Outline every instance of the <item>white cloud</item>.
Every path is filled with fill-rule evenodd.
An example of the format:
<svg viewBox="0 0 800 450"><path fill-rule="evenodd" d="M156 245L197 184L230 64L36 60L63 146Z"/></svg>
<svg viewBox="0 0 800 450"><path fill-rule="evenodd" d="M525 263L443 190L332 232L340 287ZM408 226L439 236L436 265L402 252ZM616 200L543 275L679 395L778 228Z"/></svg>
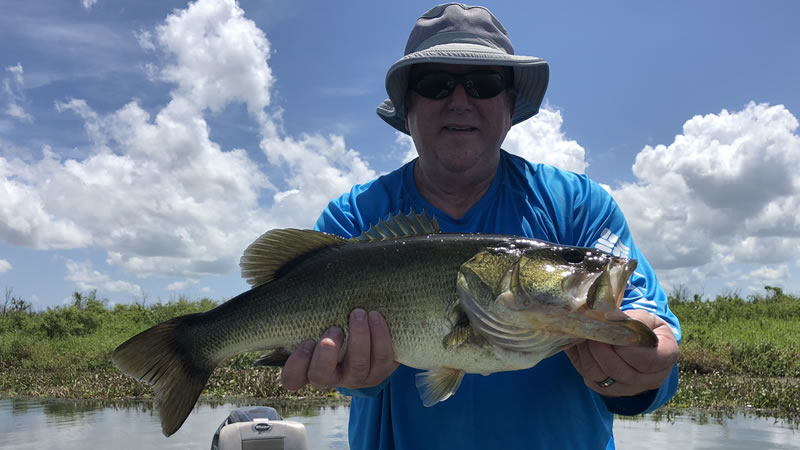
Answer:
<svg viewBox="0 0 800 450"><path fill-rule="evenodd" d="M545 105L536 116L512 127L509 132L502 147L510 152L523 157L529 161L551 165L578 173L583 173L588 165L585 159L585 151L576 141L567 139L561 129L563 121L560 111Z"/></svg>
<svg viewBox="0 0 800 450"><path fill-rule="evenodd" d="M246 103L251 114L261 119L265 107L270 103L270 88L273 83L273 76L268 64L270 45L266 37L253 21L245 18L243 10L232 0L198 1L190 4L187 9L173 12L156 31L158 42L167 54L173 57L173 62L162 69L162 78L178 85L177 92L173 94L193 103L197 109L209 108L213 111L220 111L229 103L234 101Z"/></svg>
<svg viewBox="0 0 800 450"><path fill-rule="evenodd" d="M676 269L666 276L674 280L692 280L702 276L710 278L718 274L724 277L741 276L741 268L728 265L757 264L762 268L750 273L755 275L784 274L783 264L796 259L800 248L800 159L800 138L797 134L798 121L784 106L749 103L742 111L695 116L684 124L682 133L669 145L646 146L637 156L632 170L638 181L613 190L613 194L626 214L638 245L657 269Z"/></svg>
<svg viewBox="0 0 800 450"><path fill-rule="evenodd" d="M14 66L9 66L4 69L11 75L3 79L3 93L5 114L22 121L29 122L33 122L33 116L28 113L21 104L26 103L26 97L23 91L24 87L24 72L22 64L18 63Z"/></svg>
<svg viewBox="0 0 800 450"><path fill-rule="evenodd" d="M13 245L42 249L47 248L69 248L87 245L90 241L90 234L69 217L59 216L48 210L48 202L53 201L58 205L63 195L55 192L55 198L50 198L45 189L50 185L50 174L69 176L57 169L59 164L55 156L48 148L43 148L44 158L38 162L31 165L18 159L10 160L0 157L0 195L4 200L0 205L0 236Z"/></svg>
<svg viewBox="0 0 800 450"><path fill-rule="evenodd" d="M87 10L91 9L97 2L99 0L81 0L83 8Z"/></svg>
<svg viewBox="0 0 800 450"><path fill-rule="evenodd" d="M0 273L3 273L11 270L13 267L7 260L1 259L0 260Z"/></svg>
<svg viewBox="0 0 800 450"><path fill-rule="evenodd" d="M341 136L302 135L300 139L265 134L260 145L271 164L288 169L286 180L289 189L277 194L270 215L278 220L278 224L284 226L294 223L309 228L321 210L329 200L349 190L353 184L362 183L374 178L376 174L355 150L347 148ZM273 132L266 129L265 133Z"/></svg>
<svg viewBox="0 0 800 450"><path fill-rule="evenodd" d="M68 14L58 14L55 8L49 7L50 14L22 13L12 8L5 8L0 19L0 26L11 27L12 41L20 41L28 51L25 58L36 62L35 71L25 73L25 85L28 89L49 86L48 92L64 89L60 82L73 86L85 83L87 78L102 81L98 86L104 85L103 81L125 82L128 76L137 76L140 72L138 61L144 56L143 51L129 32L121 32L120 25L108 16L100 21L92 20L76 20Z"/></svg>
<svg viewBox="0 0 800 450"><path fill-rule="evenodd" d="M148 30L140 30L139 32L135 32L134 35L141 48L145 50L155 51L156 47L153 41L152 33Z"/></svg>
<svg viewBox="0 0 800 450"><path fill-rule="evenodd" d="M9 66L4 69L8 72L11 73L14 84L20 86L24 85L24 76L23 78L24 71L22 67L21 63L18 63L14 66Z"/></svg>
<svg viewBox="0 0 800 450"><path fill-rule="evenodd" d="M392 153L396 155L400 155L399 159L401 160L403 164L409 162L418 156L413 140L410 135L400 132L395 132L395 139Z"/></svg>
<svg viewBox="0 0 800 450"><path fill-rule="evenodd" d="M177 291L185 289L190 286L198 283L198 280L189 278L181 281L177 281L169 284L166 289L169 291Z"/></svg>
<svg viewBox="0 0 800 450"><path fill-rule="evenodd" d="M126 293L135 296L140 296L142 292L141 286L124 281L111 279L108 275L94 269L93 265L89 261L79 262L67 260L66 265L67 272L65 279L74 282L78 289L85 291L94 290L117 293Z"/></svg>
<svg viewBox="0 0 800 450"><path fill-rule="evenodd" d="M175 86L165 107L150 114L135 100L109 114L100 114L82 99L71 99L55 104L58 111L80 116L92 145L77 151L83 158L61 158L45 146L41 160L0 157L0 196L11 200L0 202L0 238L15 245L44 249L59 248L99 248L107 253L106 263L138 276L197 276L234 270L243 249L266 229L282 226L310 227L328 201L354 184L376 176L357 152L347 147L342 136L306 134L296 138L283 135L279 113L269 112L273 76L268 63L270 47L266 37L232 0L214 1L201 0L171 14L154 32L152 43L164 56L165 65L151 72ZM203 115L223 109L233 103L244 103L262 134L261 147L271 165L278 167L283 176L275 181L282 188L278 190L244 149L224 149L211 140L209 126ZM72 263L68 273L74 282L121 291L138 289L137 285L113 282L84 263Z"/></svg>
<svg viewBox="0 0 800 450"><path fill-rule="evenodd" d="M784 264L782 264L772 267L763 266L754 270L747 275L747 278L755 282L762 283L766 282L769 283L779 282L786 279L790 276L790 271L788 266ZM764 286L759 286L760 288Z"/></svg>
<svg viewBox="0 0 800 450"><path fill-rule="evenodd" d="M796 259L800 250L800 241L797 237L787 236L759 236L755 235L743 237L733 248L720 247L714 247L714 253L720 255L719 261L724 264L742 263L759 264L766 264L777 261L791 261Z"/></svg>

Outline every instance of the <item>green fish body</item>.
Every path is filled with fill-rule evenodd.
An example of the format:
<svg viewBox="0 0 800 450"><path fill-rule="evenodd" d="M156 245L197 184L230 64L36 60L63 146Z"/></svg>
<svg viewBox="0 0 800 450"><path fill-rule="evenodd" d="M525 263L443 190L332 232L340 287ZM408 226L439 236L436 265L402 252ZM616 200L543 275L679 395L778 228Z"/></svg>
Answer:
<svg viewBox="0 0 800 450"><path fill-rule="evenodd" d="M130 338L113 352L112 359L122 372L153 385L165 436L178 430L190 412L214 368L225 359L245 351L267 350L271 352L255 362L260 365L281 365L292 351L308 339L317 340L330 326L338 326L347 334L349 315L355 308L380 312L389 326L396 362L425 370L416 380L422 402L428 407L455 393L464 373L489 373L524 369L586 338L618 345L656 345L656 336L637 320L605 320L605 312L617 309L635 261L620 259L593 249L562 246L531 239L510 236L439 233L437 222L420 215L395 216L374 226L358 238L350 240L310 230L281 229L268 231L247 248L241 260L242 275L254 287L208 312L174 318Z"/></svg>

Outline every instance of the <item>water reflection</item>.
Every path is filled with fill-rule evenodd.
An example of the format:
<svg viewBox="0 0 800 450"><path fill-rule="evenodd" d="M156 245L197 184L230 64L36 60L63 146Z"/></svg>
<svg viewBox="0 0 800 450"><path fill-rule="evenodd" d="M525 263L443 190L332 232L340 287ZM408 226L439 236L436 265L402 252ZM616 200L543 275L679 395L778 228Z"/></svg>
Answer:
<svg viewBox="0 0 800 450"><path fill-rule="evenodd" d="M198 404L181 429L168 439L161 434L159 417L149 402L49 401L6 399L0 401L0 449L41 449L107 448L134 449L209 448L212 436L219 424L233 408L255 404L248 400ZM615 421L615 433L618 449L666 449L679 448L702 449L800 449L800 424L764 417L751 413L726 413L690 410L661 410L648 416L632 418L620 418ZM328 402L284 401L265 403L276 408L283 417L305 424L312 449L347 449L347 425L349 410L347 405Z"/></svg>
<svg viewBox="0 0 800 450"><path fill-rule="evenodd" d="M168 439L160 433L160 421L150 402L41 401L34 400L5 399L0 401L0 449L61 449L94 448L137 449L145 448L162 449L209 448L213 434L232 409L242 406L252 405L253 401L203 402L198 404L177 433ZM312 448L327 449L347 449L347 423L349 408L345 405L328 402L293 401L269 403L286 419L303 423L306 427Z"/></svg>
<svg viewBox="0 0 800 450"><path fill-rule="evenodd" d="M716 449L737 450L800 449L800 423L796 420L785 420L766 417L756 411L725 412L698 410L675 410L663 409L649 415L630 418L620 417L615 422L614 430L618 449L647 448L664 449L678 447L693 449Z"/></svg>

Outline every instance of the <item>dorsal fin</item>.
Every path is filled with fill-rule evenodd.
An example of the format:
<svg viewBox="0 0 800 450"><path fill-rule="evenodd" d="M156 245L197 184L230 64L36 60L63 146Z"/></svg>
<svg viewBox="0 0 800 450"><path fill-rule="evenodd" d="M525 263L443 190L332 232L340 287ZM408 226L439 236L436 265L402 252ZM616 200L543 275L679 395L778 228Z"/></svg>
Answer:
<svg viewBox="0 0 800 450"><path fill-rule="evenodd" d="M289 229L274 229L265 233L248 246L240 260L241 276L253 287L272 281L277 278L278 271L291 262L303 256L332 245L344 243L349 241L341 237L311 230Z"/></svg>
<svg viewBox="0 0 800 450"><path fill-rule="evenodd" d="M291 229L276 229L266 232L248 246L240 260L241 276L253 287L275 280L283 267L297 259L327 247L348 242L372 242L439 233L438 221L425 213L419 214L412 211L407 216L400 213L385 220L381 220L359 236L349 240L333 235L311 230Z"/></svg>
<svg viewBox="0 0 800 450"><path fill-rule="evenodd" d="M418 214L412 210L408 215L399 213L373 225L354 240L370 242L379 241L390 240L407 237L417 236L440 233L438 221L435 217L429 217L426 212Z"/></svg>

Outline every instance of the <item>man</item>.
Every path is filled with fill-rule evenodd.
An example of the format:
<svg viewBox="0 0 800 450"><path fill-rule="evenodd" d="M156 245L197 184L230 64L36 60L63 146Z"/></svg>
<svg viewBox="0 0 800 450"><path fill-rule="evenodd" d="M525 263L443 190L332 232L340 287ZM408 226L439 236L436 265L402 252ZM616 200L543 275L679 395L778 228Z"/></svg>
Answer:
<svg viewBox="0 0 800 450"><path fill-rule="evenodd" d="M346 352L341 362L337 359L345 338L339 328L328 329L318 344L308 341L291 355L283 370L282 381L289 390L305 385L334 386L352 397L349 436L353 449L494 448L527 448L592 449L613 448L612 414L640 414L661 406L676 392L679 327L651 268L635 246L622 213L610 195L587 177L526 161L500 149L510 127L538 113L548 81L548 63L538 58L515 55L501 23L485 8L452 3L437 6L420 17L410 36L404 56L389 69L385 83L390 98L377 108L379 116L396 129L410 134L420 157L389 174L357 187L330 203L315 226L319 230L348 237L355 236L379 220L399 212L424 211L436 216L444 232L475 232L519 235L570 245L600 248L637 259L640 263L627 288L623 304L626 314L645 323L660 338L657 348L628 348L587 341L545 360L528 370L465 376L458 391L450 399L427 408L422 405L413 379L418 371L393 361L391 335L380 313L355 310L350 318Z"/></svg>

